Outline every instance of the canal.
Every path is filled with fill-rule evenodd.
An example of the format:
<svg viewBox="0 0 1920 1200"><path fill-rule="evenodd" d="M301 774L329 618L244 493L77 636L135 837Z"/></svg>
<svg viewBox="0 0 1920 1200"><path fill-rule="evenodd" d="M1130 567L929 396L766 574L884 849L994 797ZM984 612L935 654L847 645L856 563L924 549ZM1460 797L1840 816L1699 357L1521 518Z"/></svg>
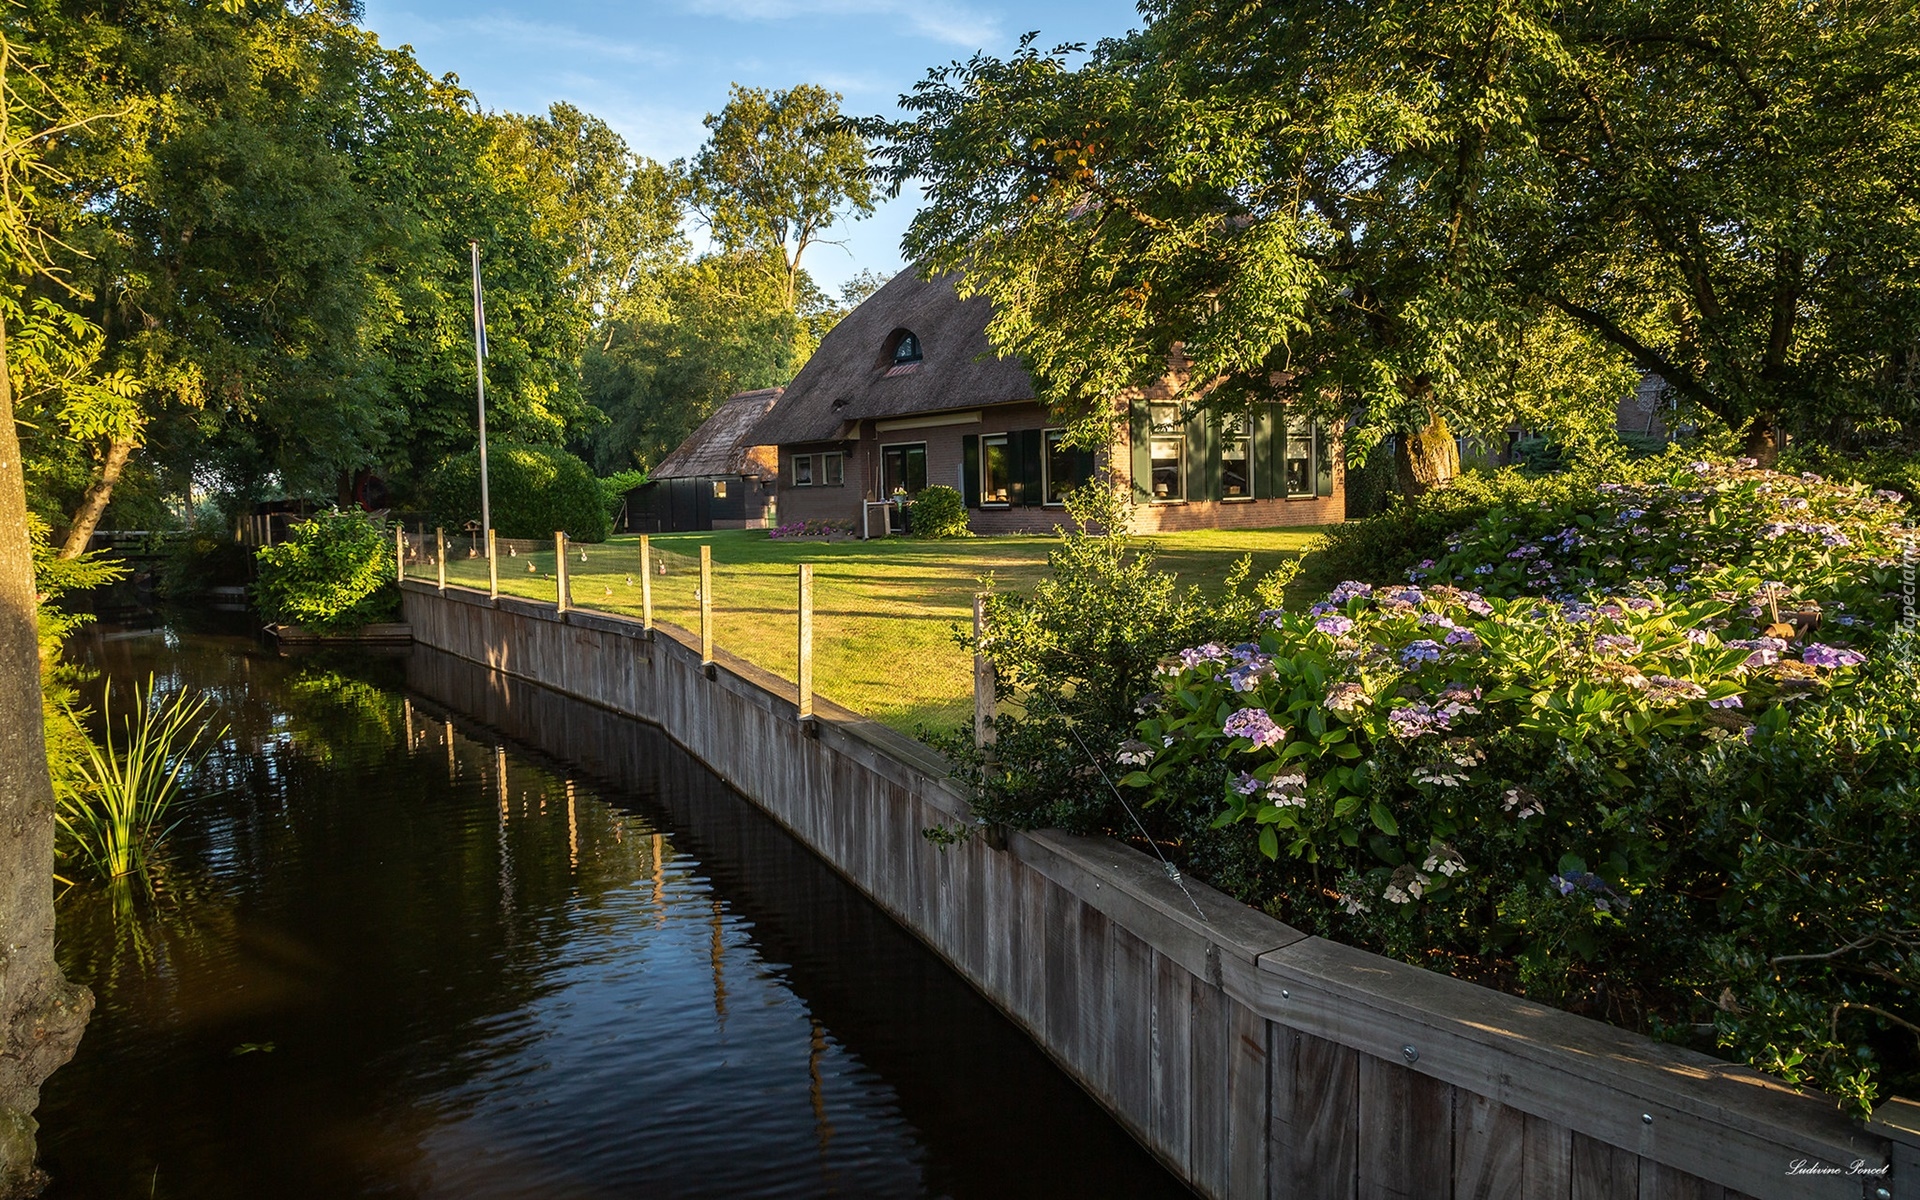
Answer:
<svg viewBox="0 0 1920 1200"><path fill-rule="evenodd" d="M210 695L230 729L199 776L168 847L155 902L134 904L82 883L60 897L60 955L68 975L94 988L99 1006L75 1060L49 1080L38 1117L51 1197L1157 1197L1189 1194L969 985L803 848L650 727L499 678L430 650L329 652L284 659L242 629L99 627L74 649L117 690L147 678Z"/></svg>

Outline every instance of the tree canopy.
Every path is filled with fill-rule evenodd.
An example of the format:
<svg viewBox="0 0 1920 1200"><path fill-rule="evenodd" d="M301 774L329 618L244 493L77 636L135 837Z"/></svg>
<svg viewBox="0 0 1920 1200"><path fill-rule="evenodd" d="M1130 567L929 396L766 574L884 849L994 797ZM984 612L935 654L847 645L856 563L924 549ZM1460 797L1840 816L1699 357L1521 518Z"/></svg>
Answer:
<svg viewBox="0 0 1920 1200"><path fill-rule="evenodd" d="M1271 395L1357 417L1349 446L1362 451L1385 434L1530 427L1578 434L1603 427L1639 370L1658 373L1697 414L1770 451L1778 427L1817 437L1914 420L1920 320L1920 64L1914 6L1901 0L1807 6L1764 0L1687 0L1655 7L1600 0L1570 8L1529 2L1216 4L1210 0L1155 0L1142 31L1094 46L1041 51L1030 36L1010 59L983 55L931 71L905 100L907 120L869 122L890 189L926 188L906 248L934 270L964 269L964 289L995 300L994 341L1028 361L1042 394L1068 415L1095 422L1116 393L1160 378L1176 349L1191 359L1195 398L1218 404Z"/></svg>
<svg viewBox="0 0 1920 1200"><path fill-rule="evenodd" d="M22 341L19 406L35 508L77 555L114 498L144 528L165 498L213 492L237 505L270 495L350 497L357 477L378 474L405 504L434 465L473 446L473 361L468 242L480 243L487 304L489 425L503 440L587 448L614 467L658 459L654 445L690 430L730 388L784 382L837 313L801 268L801 257L837 220L872 207L860 138L834 125L838 98L818 87L771 92L737 87L694 167L637 156L607 123L566 103L532 115L486 112L453 76L432 77L405 48L384 48L349 3L200 5L183 0L121 0L88 10L34 0L3 17L53 98L101 117L48 138L31 200L51 272L0 295ZM698 197L715 230L717 249L696 257L684 234Z"/></svg>

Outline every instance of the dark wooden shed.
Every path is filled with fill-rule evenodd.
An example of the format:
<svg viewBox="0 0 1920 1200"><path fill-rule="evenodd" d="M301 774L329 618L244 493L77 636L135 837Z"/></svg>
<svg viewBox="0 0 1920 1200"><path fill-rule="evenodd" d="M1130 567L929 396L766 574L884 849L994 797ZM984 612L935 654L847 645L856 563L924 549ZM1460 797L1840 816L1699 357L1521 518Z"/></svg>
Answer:
<svg viewBox="0 0 1920 1200"><path fill-rule="evenodd" d="M752 430L783 393L780 387L737 393L726 400L693 434L649 473L649 482L627 495L625 530L631 533L661 533L767 527L774 522L778 455L772 445L753 445Z"/></svg>

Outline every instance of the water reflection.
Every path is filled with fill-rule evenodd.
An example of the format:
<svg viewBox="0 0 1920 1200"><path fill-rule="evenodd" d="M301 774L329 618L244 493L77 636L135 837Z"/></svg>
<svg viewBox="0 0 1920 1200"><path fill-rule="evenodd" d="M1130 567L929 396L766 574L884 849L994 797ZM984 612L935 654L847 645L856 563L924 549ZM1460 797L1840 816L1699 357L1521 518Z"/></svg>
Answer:
<svg viewBox="0 0 1920 1200"><path fill-rule="evenodd" d="M61 900L62 962L98 991L99 1009L76 1061L51 1081L40 1113L54 1196L1115 1196L1180 1194L1161 1169L968 987L811 856L652 730L430 653L280 660L245 638L167 631L150 638L96 638L86 653L112 676L207 690L232 726L171 849L158 905L134 922L116 921L104 892L76 888Z"/></svg>

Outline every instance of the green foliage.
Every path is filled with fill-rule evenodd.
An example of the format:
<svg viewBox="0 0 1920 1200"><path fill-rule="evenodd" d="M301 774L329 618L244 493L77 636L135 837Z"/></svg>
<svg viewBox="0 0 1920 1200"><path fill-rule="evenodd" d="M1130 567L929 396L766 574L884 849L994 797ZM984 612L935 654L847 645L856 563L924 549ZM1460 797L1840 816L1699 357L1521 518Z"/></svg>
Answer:
<svg viewBox="0 0 1920 1200"><path fill-rule="evenodd" d="M605 422L585 437L583 452L600 471L611 471L638 464L649 469L678 447L731 393L786 384L839 314L802 271L798 279L798 307L788 306L779 269L766 254L715 254L661 269L647 281L653 292L646 304L633 304L604 325L599 340L584 353L582 370L587 396Z"/></svg>
<svg viewBox="0 0 1920 1200"><path fill-rule="evenodd" d="M206 696L157 695L151 676L144 690L135 684L132 714L116 725L110 691L104 703L101 722L104 745L96 746L88 736L81 716L68 707L63 714L87 749L77 778L57 792L62 853L105 882L145 874L151 858L173 826L163 825L184 783L226 729L214 729Z"/></svg>
<svg viewBox="0 0 1920 1200"><path fill-rule="evenodd" d="M1225 601L1210 606L1197 587L1180 588L1173 573L1155 569L1153 556L1129 537L1129 505L1116 492L1095 482L1069 496L1066 510L1072 523L1048 557L1049 571L1030 596L997 590L987 578L987 640L979 646L992 662L998 693L1014 702L993 718L994 756L986 761L973 746L971 732L935 738L970 786L979 819L1025 826L1054 825L1082 831L1119 826L1120 812L1092 757L1124 736L1136 718L1135 703L1151 686L1157 664L1173 650L1249 623L1257 603L1247 586L1248 562L1244 559L1228 576ZM976 648L970 634L960 638L964 646Z"/></svg>
<svg viewBox="0 0 1920 1200"><path fill-rule="evenodd" d="M398 606L393 539L387 523L355 510L332 510L316 514L290 528L285 541L257 551L258 575L253 596L262 613L272 622L300 626L324 633L349 630L392 618Z"/></svg>
<svg viewBox="0 0 1920 1200"><path fill-rule="evenodd" d="M90 676L86 670L63 660L61 652L67 638L93 620L92 614L68 612L57 603L63 595L91 590L125 578L126 566L110 559L102 552L89 552L72 559L61 559L49 541L47 525L38 516L28 513L28 533L32 551L35 589L40 602L37 610L43 725L49 771L57 796L78 781L91 746L84 731L63 716L79 702L78 685Z"/></svg>
<svg viewBox="0 0 1920 1200"><path fill-rule="evenodd" d="M602 542L611 532L611 516L599 482L583 461L556 447L497 443L489 445L489 487L492 517L499 537L546 540L559 530L578 542ZM432 510L440 524L454 529L480 517L478 450L450 458L435 470L428 484Z"/></svg>
<svg viewBox="0 0 1920 1200"><path fill-rule="evenodd" d="M903 101L909 120L868 122L892 189L925 188L907 251L995 300L994 344L1031 365L1040 395L1073 415L1096 421L1113 394L1153 383L1178 345L1216 400L1237 403L1282 381L1304 401L1360 411L1351 446L1420 427L1436 411L1468 434L1499 434L1509 423L1581 437L1605 430L1636 369L1655 371L1704 419L1768 445L1777 421L1817 439L1849 419L1920 416L1911 350L1920 331L1920 66L1910 54L1920 14L1900 0L1825 10L1817 21L1783 0L1690 0L1653 10L1622 0L1572 7L1400 6L1159 0L1144 7L1145 28L1091 48L1021 49L936 68Z"/></svg>
<svg viewBox="0 0 1920 1200"><path fill-rule="evenodd" d="M912 536L926 538L950 538L970 536L966 506L963 497L956 489L939 485L926 488L914 497L907 509L908 527Z"/></svg>
<svg viewBox="0 0 1920 1200"><path fill-rule="evenodd" d="M1343 582L1307 612L1223 607L1208 639L1190 639L1161 659L1159 679L1087 652L1036 665L1033 695L1077 694L1082 671L1150 696L1135 719L1097 743L1142 803L1149 832L1177 848L1187 869L1300 927L1683 1041L1709 1025L1720 1048L1762 1069L1796 1073L1864 1112L1880 1089L1920 1083L1910 1026L1920 910L1905 882L1920 866L1920 641L1902 609L1902 564L1920 558L1920 540L1899 497L1820 479L1723 464L1669 462L1596 487L1506 473L1447 501L1444 488L1366 542L1380 563L1429 549L1406 585ZM1017 772L1034 751L1016 738L1015 771L974 769L987 817L1015 824L1066 823L1130 837L1132 818L1098 808L1084 783L1074 807L1070 763L1036 787ZM1073 595L1051 593L1052 623L1070 626L1079 608Z"/></svg>
<svg viewBox="0 0 1920 1200"><path fill-rule="evenodd" d="M628 493L646 484L649 474L643 470L625 470L600 478L598 482L610 519L615 518L626 501Z"/></svg>
<svg viewBox="0 0 1920 1200"><path fill-rule="evenodd" d="M868 176L865 141L840 118L840 95L806 83L781 92L735 85L723 110L704 119L711 136L688 168L695 203L706 215L720 245L730 251L751 253L756 261L779 265L787 309L797 307L802 256L843 216L863 216L873 212L872 184Z"/></svg>

